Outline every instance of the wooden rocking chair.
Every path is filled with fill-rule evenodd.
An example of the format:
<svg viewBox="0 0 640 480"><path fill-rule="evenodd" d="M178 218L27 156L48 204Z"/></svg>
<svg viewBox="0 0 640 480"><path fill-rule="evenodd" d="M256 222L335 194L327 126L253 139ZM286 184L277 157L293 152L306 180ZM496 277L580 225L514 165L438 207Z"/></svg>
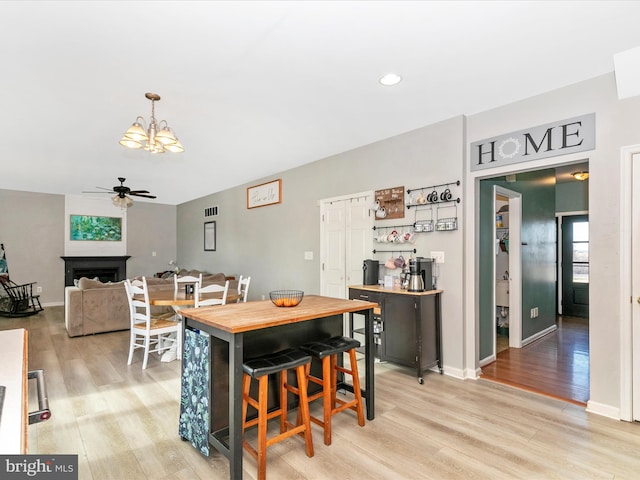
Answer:
<svg viewBox="0 0 640 480"><path fill-rule="evenodd" d="M19 285L9 279L8 276L0 276L0 283L5 291L6 295L0 296L0 316L19 317L33 315L43 310L39 299L39 295L33 295L33 286L36 282Z"/></svg>

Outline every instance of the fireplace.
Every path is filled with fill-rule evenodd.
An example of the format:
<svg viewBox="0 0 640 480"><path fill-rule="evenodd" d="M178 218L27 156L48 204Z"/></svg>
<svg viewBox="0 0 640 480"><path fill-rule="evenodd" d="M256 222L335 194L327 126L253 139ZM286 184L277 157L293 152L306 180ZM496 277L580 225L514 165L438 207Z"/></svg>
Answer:
<svg viewBox="0 0 640 480"><path fill-rule="evenodd" d="M74 286L74 280L84 277L93 278L97 277L104 282L116 282L126 279L126 262L131 256L63 256L62 258L65 262L65 286Z"/></svg>

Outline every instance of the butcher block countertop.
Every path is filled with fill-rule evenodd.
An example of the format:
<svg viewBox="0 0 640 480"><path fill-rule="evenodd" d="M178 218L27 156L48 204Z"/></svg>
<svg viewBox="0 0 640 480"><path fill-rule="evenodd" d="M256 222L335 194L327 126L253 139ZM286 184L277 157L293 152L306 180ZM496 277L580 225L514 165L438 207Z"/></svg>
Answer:
<svg viewBox="0 0 640 480"><path fill-rule="evenodd" d="M2 345L2 362L0 362L0 385L5 386L3 405L0 420L0 453L5 454L27 454L28 404L28 354L27 331L23 329L14 329L12 330L0 331L0 345Z"/></svg>
<svg viewBox="0 0 640 480"><path fill-rule="evenodd" d="M363 301L342 299L313 295L305 295L300 303L294 307L276 307L270 300L235 303L225 305L179 310L181 315L218 329L232 333L239 333L304 321L308 320L370 309L376 307L378 303Z"/></svg>
<svg viewBox="0 0 640 480"><path fill-rule="evenodd" d="M419 292L408 291L407 289L402 289L398 287L385 287L378 285L356 285L354 286L350 286L347 288L353 289L364 290L373 292L384 293L389 293L407 295L433 295L444 292L440 289Z"/></svg>

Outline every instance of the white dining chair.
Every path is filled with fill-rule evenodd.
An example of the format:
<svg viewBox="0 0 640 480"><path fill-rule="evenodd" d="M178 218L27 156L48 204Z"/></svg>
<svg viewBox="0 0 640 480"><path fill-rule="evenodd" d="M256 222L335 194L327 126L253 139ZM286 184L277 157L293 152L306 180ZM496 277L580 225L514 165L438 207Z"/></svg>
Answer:
<svg viewBox="0 0 640 480"><path fill-rule="evenodd" d="M238 303L242 302L246 302L248 294L251 278L250 276L244 278L241 274L238 283L238 288L237 292L240 297L237 301Z"/></svg>
<svg viewBox="0 0 640 480"><path fill-rule="evenodd" d="M144 348L143 369L147 368L149 353L161 353L177 345L180 338L180 325L174 321L163 318L152 317L146 278L142 277L142 285L133 284L129 279L124 282L130 309L130 346L128 360L128 366L132 363L134 351L139 348Z"/></svg>
<svg viewBox="0 0 640 480"><path fill-rule="evenodd" d="M198 285L198 287L202 287L202 273L200 273L198 277L188 275L182 276L174 275L174 293L177 293L180 287L186 285L191 284Z"/></svg>
<svg viewBox="0 0 640 480"><path fill-rule="evenodd" d="M198 287L196 283L196 287L194 296L195 304L194 302L195 308L206 306L217 305L225 305L228 293L229 285L229 280L227 280L224 286L217 284L212 284L202 287ZM207 293L215 293L218 292L222 292L221 298L211 298L203 300L200 300L200 295Z"/></svg>

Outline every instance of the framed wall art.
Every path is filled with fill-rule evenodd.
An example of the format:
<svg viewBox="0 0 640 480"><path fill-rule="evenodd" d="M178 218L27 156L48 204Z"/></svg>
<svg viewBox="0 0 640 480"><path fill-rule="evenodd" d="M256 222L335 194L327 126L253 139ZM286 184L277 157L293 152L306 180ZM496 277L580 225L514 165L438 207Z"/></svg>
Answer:
<svg viewBox="0 0 640 480"><path fill-rule="evenodd" d="M204 251L216 251L216 222L214 221L204 222Z"/></svg>
<svg viewBox="0 0 640 480"><path fill-rule="evenodd" d="M255 208L275 204L281 203L282 195L282 179L278 179L273 181L250 187L247 188L247 209Z"/></svg>
<svg viewBox="0 0 640 480"><path fill-rule="evenodd" d="M122 217L95 216L89 215L72 215L70 217L70 241L113 241L117 242L122 241Z"/></svg>

